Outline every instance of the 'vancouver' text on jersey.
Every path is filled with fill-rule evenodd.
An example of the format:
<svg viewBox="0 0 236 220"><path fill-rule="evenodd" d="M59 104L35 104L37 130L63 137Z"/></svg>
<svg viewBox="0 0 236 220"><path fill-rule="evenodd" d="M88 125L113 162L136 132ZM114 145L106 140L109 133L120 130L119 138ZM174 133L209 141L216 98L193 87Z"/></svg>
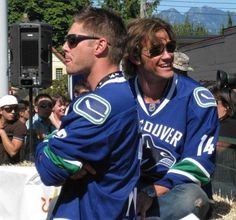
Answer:
<svg viewBox="0 0 236 220"><path fill-rule="evenodd" d="M218 138L219 126L216 107L216 102L209 90L201 86L196 82L189 78L175 74L171 80L165 93L159 104L146 104L143 99L140 87L136 78L130 80L131 87L136 97L138 104L138 109L144 146L143 148L142 171L142 180L147 183L161 185L171 189L176 185L184 183L189 183L193 182L202 185L209 183L210 177L214 170L215 147Z"/></svg>

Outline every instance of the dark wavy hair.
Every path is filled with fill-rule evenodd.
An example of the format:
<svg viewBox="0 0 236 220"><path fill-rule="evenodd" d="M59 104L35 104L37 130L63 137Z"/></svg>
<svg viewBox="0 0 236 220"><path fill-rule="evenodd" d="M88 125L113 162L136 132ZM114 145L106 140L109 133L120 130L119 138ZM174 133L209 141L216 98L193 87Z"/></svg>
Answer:
<svg viewBox="0 0 236 220"><path fill-rule="evenodd" d="M132 76L136 75L136 65L131 61L134 60L139 61L141 57L141 53L143 46L144 46L149 42L154 45L157 40L156 37L156 33L161 30L165 30L169 36L170 40L175 40L175 35L172 29L172 26L168 23L159 18L139 18L131 22L128 26L128 34L125 55L123 61L123 68L125 72L128 76Z"/></svg>

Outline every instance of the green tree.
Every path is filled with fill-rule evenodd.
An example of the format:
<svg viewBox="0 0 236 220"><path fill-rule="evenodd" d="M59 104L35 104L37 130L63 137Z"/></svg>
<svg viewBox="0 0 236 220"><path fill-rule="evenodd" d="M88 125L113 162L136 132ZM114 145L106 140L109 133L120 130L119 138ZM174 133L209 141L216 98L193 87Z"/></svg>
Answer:
<svg viewBox="0 0 236 220"><path fill-rule="evenodd" d="M223 34L224 32L224 28L225 30L224 24L222 24L220 30L220 34Z"/></svg>
<svg viewBox="0 0 236 220"><path fill-rule="evenodd" d="M47 93L51 95L52 96L56 95L57 94L62 94L68 98L69 98L68 83L68 75L62 75L62 78L59 80L53 80L52 85L52 86L48 88L43 90L44 93Z"/></svg>
<svg viewBox="0 0 236 220"><path fill-rule="evenodd" d="M197 25L196 28L195 26L193 31L195 36L204 36L209 34L205 27L200 25Z"/></svg>
<svg viewBox="0 0 236 220"><path fill-rule="evenodd" d="M208 34L208 31L203 27L205 26L200 25L192 26L194 25L190 22L188 17L186 17L184 24L174 24L173 26L174 32L175 32L177 36L204 36Z"/></svg>
<svg viewBox="0 0 236 220"><path fill-rule="evenodd" d="M126 23L133 19L140 17L140 1L134 0L125 1L123 0L100 0L99 2L98 0L98 5L104 8L111 8L117 12L124 20ZM160 0L145 0L147 1L143 1L145 5L144 6L145 11L148 16L151 16L153 13L155 9L160 2Z"/></svg>
<svg viewBox="0 0 236 220"><path fill-rule="evenodd" d="M92 4L90 0L23 0L25 1L19 0L8 0L8 20L9 24L21 21L22 18L25 13L28 15L29 21L34 21L45 22L53 27L53 46L59 49L61 45L62 45L64 41L64 37L70 27L73 15L79 10L86 6L88 6Z"/></svg>
<svg viewBox="0 0 236 220"><path fill-rule="evenodd" d="M160 3L160 0L147 0L146 3L146 7L147 15L150 16L152 15L157 8Z"/></svg>
<svg viewBox="0 0 236 220"><path fill-rule="evenodd" d="M230 13L228 11L228 22L227 27L232 27L233 25L233 23L232 18Z"/></svg>

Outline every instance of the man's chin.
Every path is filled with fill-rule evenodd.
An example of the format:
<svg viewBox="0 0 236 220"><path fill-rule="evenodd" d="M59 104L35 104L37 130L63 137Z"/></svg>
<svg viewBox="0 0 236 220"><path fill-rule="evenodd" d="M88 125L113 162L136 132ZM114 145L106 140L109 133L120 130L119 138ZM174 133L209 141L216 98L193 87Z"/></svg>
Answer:
<svg viewBox="0 0 236 220"><path fill-rule="evenodd" d="M71 76L76 75L81 75L83 73L71 71L67 70L67 74Z"/></svg>

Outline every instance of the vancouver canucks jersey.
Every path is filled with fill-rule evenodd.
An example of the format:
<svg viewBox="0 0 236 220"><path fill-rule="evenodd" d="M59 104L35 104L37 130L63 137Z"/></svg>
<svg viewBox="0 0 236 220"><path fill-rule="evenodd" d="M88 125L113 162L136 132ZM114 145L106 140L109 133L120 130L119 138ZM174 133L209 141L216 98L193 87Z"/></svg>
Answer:
<svg viewBox="0 0 236 220"><path fill-rule="evenodd" d="M168 86L164 96L158 105L147 105L142 98L142 93L137 78L130 80L130 84L138 102L138 108L144 145L143 149L142 170L142 179L149 184L156 184L171 188L176 185L184 183L194 182L198 184L206 184L210 179L210 177L214 170L214 166L215 148L218 137L219 126L215 99L208 89L201 87L198 83L191 79L180 75L175 74Z"/></svg>
<svg viewBox="0 0 236 220"><path fill-rule="evenodd" d="M62 185L61 193L59 197L51 218L54 219L87 220L94 220L105 219L109 220L122 219L126 216L128 204L132 203L129 195L135 187L139 177L139 171L138 146L140 137L137 109L136 103L128 83L124 78L121 72L111 74L100 83L95 91L87 94L76 99L70 106L68 114L64 118L60 130L52 137L38 145L36 153L36 166L42 180L47 185ZM96 175L89 174L81 179L75 180L69 177L74 175L86 161L96 170Z"/></svg>

